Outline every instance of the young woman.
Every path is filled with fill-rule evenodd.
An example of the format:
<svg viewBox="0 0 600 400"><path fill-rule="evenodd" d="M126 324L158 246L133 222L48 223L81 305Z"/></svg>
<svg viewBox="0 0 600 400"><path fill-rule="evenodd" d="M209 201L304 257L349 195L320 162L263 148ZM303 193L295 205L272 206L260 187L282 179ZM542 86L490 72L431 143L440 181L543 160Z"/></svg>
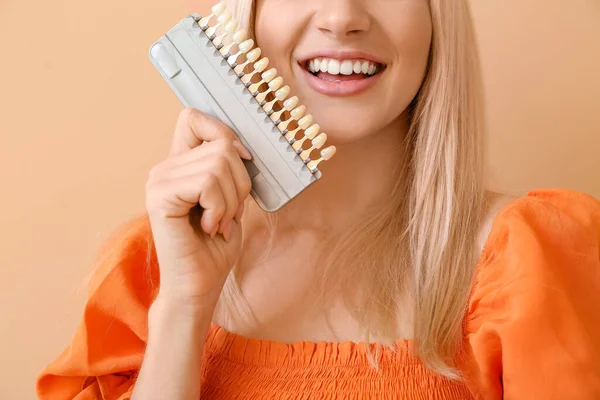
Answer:
<svg viewBox="0 0 600 400"><path fill-rule="evenodd" d="M481 135L484 129L479 69L472 23L466 0L238 0L229 5L240 23L253 33L259 46L337 147L337 156L322 165L323 179L274 215L264 213L248 197L251 185L241 159L251 157L225 125L195 110L185 110L179 118L168 158L153 169L147 183L147 215L127 225L106 245L95 271L83 320L67 350L42 372L37 388L40 399L326 399L600 399L600 202L588 195L565 189L535 190L516 200L484 190ZM375 65L375 75L341 73L345 60ZM190 213L199 203L203 214Z"/></svg>

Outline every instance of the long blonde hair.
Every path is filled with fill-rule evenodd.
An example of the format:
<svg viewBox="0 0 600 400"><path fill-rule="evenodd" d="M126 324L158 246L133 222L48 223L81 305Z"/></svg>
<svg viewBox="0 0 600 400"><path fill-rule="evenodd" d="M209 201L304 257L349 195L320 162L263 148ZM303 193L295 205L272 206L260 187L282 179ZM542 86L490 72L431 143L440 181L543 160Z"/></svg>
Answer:
<svg viewBox="0 0 600 400"><path fill-rule="evenodd" d="M479 63L473 25L467 0L430 0L430 9L433 26L433 37L427 74L418 94L411 104L411 125L405 144L410 158L401 162L397 187L386 206L357 222L347 235L333 239L324 266L323 290L333 284L348 291L345 295L349 310L365 330L366 338L376 337L385 343L394 343L399 310L408 298L413 306L413 334L418 354L425 364L433 370L449 377L459 377L452 365L462 337L462 325L477 256L477 238L487 207L484 180L483 143L484 117ZM229 7L242 26L253 32L254 0L229 0ZM242 296L232 273L224 292L223 297ZM354 290L358 282L365 296L357 305ZM277 215L267 215L271 225L276 223Z"/></svg>

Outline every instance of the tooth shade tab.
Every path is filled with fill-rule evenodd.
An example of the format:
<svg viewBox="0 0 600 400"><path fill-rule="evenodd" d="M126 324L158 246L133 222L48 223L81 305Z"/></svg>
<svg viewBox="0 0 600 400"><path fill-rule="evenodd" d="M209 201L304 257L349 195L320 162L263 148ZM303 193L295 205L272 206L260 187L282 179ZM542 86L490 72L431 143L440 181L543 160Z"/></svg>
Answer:
<svg viewBox="0 0 600 400"><path fill-rule="evenodd" d="M277 77L277 69L275 68L271 68L262 74L261 76L264 81L264 82L268 83L270 82Z"/></svg>
<svg viewBox="0 0 600 400"><path fill-rule="evenodd" d="M276 77L278 78L273 79L268 82L269 89L275 91L277 91L283 84L283 78L281 77Z"/></svg>
<svg viewBox="0 0 600 400"><path fill-rule="evenodd" d="M228 64L233 68L236 68L238 65L237 61L240 56L241 55L249 52L254 46L254 41L251 39L247 39L238 45L238 51L235 55L230 55L227 59Z"/></svg>
<svg viewBox="0 0 600 400"><path fill-rule="evenodd" d="M329 58L316 58L308 61L306 64L307 69L314 74L321 72L327 73L333 75L346 75L359 74L374 75L382 70L382 65L372 61L364 60L341 60Z"/></svg>
<svg viewBox="0 0 600 400"><path fill-rule="evenodd" d="M311 161L307 164L307 167L313 172L317 171L318 170L318 166L321 162L329 160L335 155L336 151L336 147L334 146L329 146L321 151L321 158L317 160Z"/></svg>
<svg viewBox="0 0 600 400"><path fill-rule="evenodd" d="M212 18L220 16L225 10L226 12L226 6L225 1L222 1L212 7L211 10L211 14L205 17L200 19L198 23L202 30L205 30L209 28L209 23Z"/></svg>
<svg viewBox="0 0 600 400"><path fill-rule="evenodd" d="M215 39L216 37L216 33L219 28L225 24L232 18L232 14L227 10L224 10L218 17L218 23L215 25L209 28L205 31L207 36L211 41Z"/></svg>
<svg viewBox="0 0 600 400"><path fill-rule="evenodd" d="M230 36L236 31L238 24L238 22L234 19L230 19L226 24L224 28L224 32L222 33L213 40L213 42L219 51L224 45L224 41L226 37Z"/></svg>
<svg viewBox="0 0 600 400"><path fill-rule="evenodd" d="M226 6L227 1L221 1L212 7L210 16L193 18L197 25L193 25L189 31L199 35L199 39L214 45L216 58L211 60L209 52L203 55L215 66L226 61L238 78L226 82L232 91L241 99L246 100L244 96L249 93L268 118L262 122L268 125L271 119L273 126L258 126L265 134L275 126L281 133L286 142L280 140L278 146L283 146L288 142L287 152L292 148L302 161L297 166L307 168L320 179L320 173L317 167L320 162L330 159L336 151L333 147L322 151L320 160L310 160L310 153L322 149L327 139L327 134L320 132L320 126L313 121L313 117L299 101L298 97L292 96L290 87L286 85L276 69L269 66L269 59L264 56L253 40L249 38L250 34L243 29ZM373 74L385 67L369 62L363 66L363 60L339 60L322 57L305 61L301 67L310 69L314 73L323 71L328 73L349 75L359 73L365 69L368 73ZM231 99L219 91L214 94L218 103L231 103ZM287 160L287 164L298 164L298 157ZM238 91L237 85L243 82L245 94ZM207 74L209 79L218 79L218 75ZM257 193L261 199L267 194ZM305 186L310 182L300 182ZM237 106L237 102L233 102L233 106Z"/></svg>
<svg viewBox="0 0 600 400"><path fill-rule="evenodd" d="M246 30L242 29L232 34L230 43L221 48L220 51L224 58L228 59L232 56L231 51L234 46L238 44L238 50L239 50L241 43L247 40L247 34ZM231 24L231 20L228 24Z"/></svg>
<svg viewBox="0 0 600 400"><path fill-rule="evenodd" d="M299 101L298 97L297 96L293 96L293 97L288 99L283 103L283 107L288 111L292 111L298 105Z"/></svg>

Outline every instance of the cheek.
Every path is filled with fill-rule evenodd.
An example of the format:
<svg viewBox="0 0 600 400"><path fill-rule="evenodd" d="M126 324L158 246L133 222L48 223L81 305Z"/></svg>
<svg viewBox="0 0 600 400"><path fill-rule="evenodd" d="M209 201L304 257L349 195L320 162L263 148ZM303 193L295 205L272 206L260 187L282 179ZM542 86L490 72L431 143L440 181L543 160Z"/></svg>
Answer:
<svg viewBox="0 0 600 400"><path fill-rule="evenodd" d="M401 94L401 98L394 99L400 108L407 107L416 95L425 78L432 39L432 25L428 9L422 8L399 19L396 23L390 25L386 35L390 41L389 48L394 50L394 65L390 75L390 85L396 90L389 90L390 96Z"/></svg>
<svg viewBox="0 0 600 400"><path fill-rule="evenodd" d="M267 0L258 3L256 11L255 22L255 39L257 44L262 50L263 56L267 55L272 62L281 61L280 59L293 50L292 36L293 37L292 26L289 19L282 18L277 2Z"/></svg>

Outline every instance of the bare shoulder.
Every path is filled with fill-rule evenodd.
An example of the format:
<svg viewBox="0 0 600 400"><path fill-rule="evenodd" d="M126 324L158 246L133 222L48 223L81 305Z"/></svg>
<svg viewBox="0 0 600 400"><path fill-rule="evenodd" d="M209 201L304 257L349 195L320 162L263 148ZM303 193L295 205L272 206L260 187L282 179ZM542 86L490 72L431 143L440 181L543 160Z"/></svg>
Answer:
<svg viewBox="0 0 600 400"><path fill-rule="evenodd" d="M518 196L492 191L487 191L486 194L488 207L487 208L487 212L482 222L482 224L478 238L478 243L477 250L481 253L491 231L495 219L499 212L512 202L518 199Z"/></svg>

